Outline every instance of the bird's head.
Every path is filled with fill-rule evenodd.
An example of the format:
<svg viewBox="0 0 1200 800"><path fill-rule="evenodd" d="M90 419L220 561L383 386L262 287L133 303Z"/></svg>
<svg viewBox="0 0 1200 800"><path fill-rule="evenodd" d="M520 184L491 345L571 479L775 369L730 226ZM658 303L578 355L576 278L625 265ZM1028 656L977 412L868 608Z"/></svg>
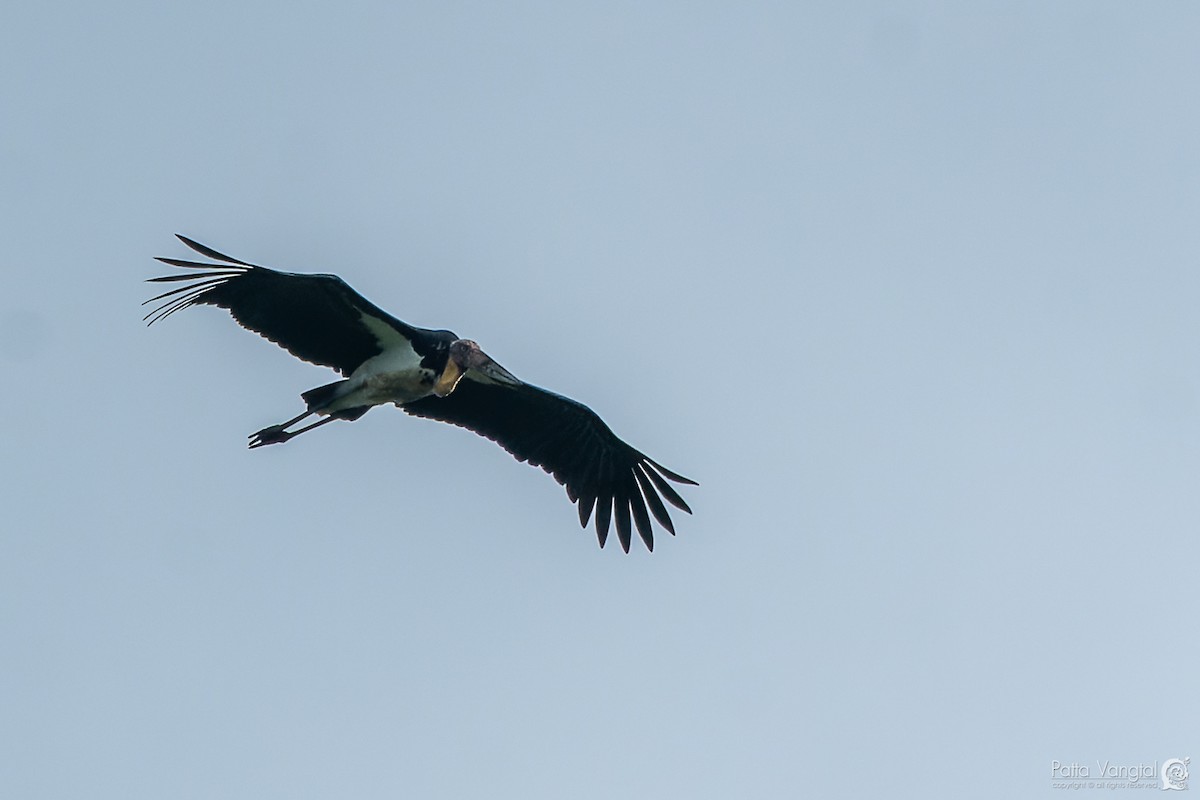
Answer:
<svg viewBox="0 0 1200 800"><path fill-rule="evenodd" d="M444 397L452 393L467 370L474 370L480 376L491 381L514 386L519 385L520 381L481 350L475 341L464 339L458 339L449 344L449 353L445 368L432 389L437 396Z"/></svg>

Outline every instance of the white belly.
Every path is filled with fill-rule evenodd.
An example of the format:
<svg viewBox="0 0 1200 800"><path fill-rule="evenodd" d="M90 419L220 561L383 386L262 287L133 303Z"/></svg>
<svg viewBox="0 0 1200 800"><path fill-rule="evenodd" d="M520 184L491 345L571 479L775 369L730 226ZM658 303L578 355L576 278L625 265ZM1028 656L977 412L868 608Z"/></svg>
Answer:
<svg viewBox="0 0 1200 800"><path fill-rule="evenodd" d="M430 395L436 375L431 371L420 366L420 357L405 341L405 346L391 349L362 363L349 377L336 398L322 413L329 413L344 409L392 403L399 404L413 401Z"/></svg>

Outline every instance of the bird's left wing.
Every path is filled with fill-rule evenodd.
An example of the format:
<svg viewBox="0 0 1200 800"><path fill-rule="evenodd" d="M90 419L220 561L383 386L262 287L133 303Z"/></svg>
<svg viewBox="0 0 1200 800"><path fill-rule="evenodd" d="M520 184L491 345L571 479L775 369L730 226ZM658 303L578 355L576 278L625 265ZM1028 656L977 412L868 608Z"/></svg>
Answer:
<svg viewBox="0 0 1200 800"><path fill-rule="evenodd" d="M573 400L523 382L516 385L496 382L470 369L452 392L444 397L431 396L402 406L408 413L461 426L496 442L519 460L541 468L564 486L571 501L577 504L581 525L586 528L594 507L596 532L602 548L606 541L612 516L622 548L628 553L631 540L631 518L647 548L653 550L653 532L649 517L653 516L672 535L676 532L663 500L690 514L691 510L667 480L696 486L696 482L668 470L618 438L593 410Z"/></svg>
<svg viewBox="0 0 1200 800"><path fill-rule="evenodd" d="M145 318L151 324L192 305L205 304L228 309L238 323L270 340L302 360L336 369L346 376L366 360L401 338L412 343L426 333L389 315L363 297L335 275L287 273L243 262L178 234L183 243L200 254L222 263L207 263L171 258L156 259L190 272L148 279L152 282L189 282L185 286L164 292L142 304L159 303Z"/></svg>

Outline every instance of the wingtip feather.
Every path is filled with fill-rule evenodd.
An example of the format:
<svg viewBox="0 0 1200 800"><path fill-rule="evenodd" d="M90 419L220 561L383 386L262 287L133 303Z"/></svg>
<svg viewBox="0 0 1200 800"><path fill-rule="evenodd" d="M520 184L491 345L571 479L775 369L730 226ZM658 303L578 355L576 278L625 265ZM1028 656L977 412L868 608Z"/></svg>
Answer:
<svg viewBox="0 0 1200 800"><path fill-rule="evenodd" d="M644 457L647 462L651 464L666 477L678 483L696 486L700 486L698 482L674 472L666 468L657 462L647 457Z"/></svg>
<svg viewBox="0 0 1200 800"><path fill-rule="evenodd" d="M227 255L176 232L176 237L184 244L191 249L207 257L247 267L253 266L245 262Z"/></svg>

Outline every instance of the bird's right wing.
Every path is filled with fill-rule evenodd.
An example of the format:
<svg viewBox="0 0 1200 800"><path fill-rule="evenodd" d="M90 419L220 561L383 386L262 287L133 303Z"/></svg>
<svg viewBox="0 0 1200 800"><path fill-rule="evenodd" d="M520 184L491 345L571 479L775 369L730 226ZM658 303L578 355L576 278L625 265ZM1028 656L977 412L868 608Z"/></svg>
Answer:
<svg viewBox="0 0 1200 800"><path fill-rule="evenodd" d="M144 318L151 324L189 306L200 304L227 308L238 323L275 343L305 361L334 368L347 376L364 361L403 339L410 344L424 332L389 315L361 296L340 278L333 275L287 273L243 262L178 234L183 243L200 254L223 263L206 263L170 258L157 258L163 263L197 272L152 278L151 282L190 282L185 286L170 290L146 301L143 305L160 301Z"/></svg>
<svg viewBox="0 0 1200 800"><path fill-rule="evenodd" d="M696 485L694 481L666 469L616 436L594 411L576 401L523 382L513 385L491 381L470 369L449 396L431 396L402 406L408 413L461 426L496 442L520 461L542 468L564 486L570 500L577 504L581 525L586 527L595 508L595 529L601 546L605 545L612 516L622 548L628 553L631 539L631 518L648 549L654 549L650 514L672 535L675 529L662 499L690 514L692 510L667 481Z"/></svg>

